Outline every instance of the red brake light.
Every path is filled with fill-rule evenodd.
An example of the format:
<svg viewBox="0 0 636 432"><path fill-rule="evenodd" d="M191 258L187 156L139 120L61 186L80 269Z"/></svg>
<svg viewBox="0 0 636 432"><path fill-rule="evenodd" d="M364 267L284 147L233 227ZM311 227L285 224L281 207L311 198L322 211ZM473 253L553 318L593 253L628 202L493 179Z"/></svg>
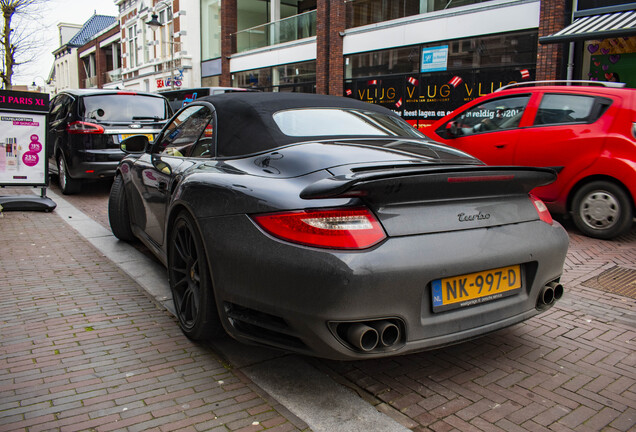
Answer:
<svg viewBox="0 0 636 432"><path fill-rule="evenodd" d="M66 131L70 134L104 134L104 128L100 125L87 122L76 121L67 125Z"/></svg>
<svg viewBox="0 0 636 432"><path fill-rule="evenodd" d="M349 209L312 210L276 213L252 216L256 223L267 232L278 238L292 242L321 248L344 249L363 249L373 246L386 238L384 231L377 219L368 209L362 208Z"/></svg>
<svg viewBox="0 0 636 432"><path fill-rule="evenodd" d="M546 223L550 224L554 223L552 217L545 203L535 196L531 194L528 194L534 206L538 213L540 220Z"/></svg>

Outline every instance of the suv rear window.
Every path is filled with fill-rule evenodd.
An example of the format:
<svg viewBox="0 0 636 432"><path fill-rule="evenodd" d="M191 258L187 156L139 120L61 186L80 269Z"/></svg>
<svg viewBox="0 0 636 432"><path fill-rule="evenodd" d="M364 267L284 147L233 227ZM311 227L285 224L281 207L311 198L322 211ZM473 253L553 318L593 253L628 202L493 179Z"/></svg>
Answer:
<svg viewBox="0 0 636 432"><path fill-rule="evenodd" d="M79 115L87 120L110 122L130 122L134 120L143 121L157 121L166 119L168 115L166 108L166 104L163 98L140 95L110 94L112 95L105 95L85 96L80 99L79 110Z"/></svg>

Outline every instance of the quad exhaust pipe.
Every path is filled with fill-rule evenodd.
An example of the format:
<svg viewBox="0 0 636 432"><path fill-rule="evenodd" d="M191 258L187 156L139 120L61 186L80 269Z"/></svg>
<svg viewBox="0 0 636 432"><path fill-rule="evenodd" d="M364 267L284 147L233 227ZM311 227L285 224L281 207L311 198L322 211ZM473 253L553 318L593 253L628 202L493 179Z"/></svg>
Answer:
<svg viewBox="0 0 636 432"><path fill-rule="evenodd" d="M357 349L366 352L371 351L379 347L389 347L394 345L400 340L401 334L400 328L392 322L387 320L381 320L365 323L354 323L348 326L346 333L346 338L347 342Z"/></svg>
<svg viewBox="0 0 636 432"><path fill-rule="evenodd" d="M548 306L553 304L557 300L561 299L564 293L564 289L563 285L557 282L550 282L542 288L539 294L537 305L539 307Z"/></svg>

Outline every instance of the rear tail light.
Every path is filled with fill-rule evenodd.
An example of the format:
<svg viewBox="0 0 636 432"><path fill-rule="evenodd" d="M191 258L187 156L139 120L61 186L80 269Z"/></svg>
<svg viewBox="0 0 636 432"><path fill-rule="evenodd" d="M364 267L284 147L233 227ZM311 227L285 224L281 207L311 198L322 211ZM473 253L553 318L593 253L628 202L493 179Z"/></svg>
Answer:
<svg viewBox="0 0 636 432"><path fill-rule="evenodd" d="M529 196L539 216L540 220L546 223L550 224L554 223L552 217L547 207L544 202L535 196L531 194Z"/></svg>
<svg viewBox="0 0 636 432"><path fill-rule="evenodd" d="M371 247L386 238L385 232L373 214L366 208L313 210L275 213L252 216L253 220L263 229L270 234L278 238L295 243L322 248L341 249L363 249Z"/></svg>
<svg viewBox="0 0 636 432"><path fill-rule="evenodd" d="M104 134L104 128L97 124L86 122L79 121L75 121L67 125L66 131L70 134Z"/></svg>

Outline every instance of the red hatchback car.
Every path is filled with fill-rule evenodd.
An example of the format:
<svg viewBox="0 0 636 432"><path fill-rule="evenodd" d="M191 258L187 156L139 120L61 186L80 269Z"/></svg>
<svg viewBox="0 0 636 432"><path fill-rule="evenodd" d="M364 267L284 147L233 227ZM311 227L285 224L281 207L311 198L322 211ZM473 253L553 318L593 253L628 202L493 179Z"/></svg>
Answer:
<svg viewBox="0 0 636 432"><path fill-rule="evenodd" d="M571 215L577 227L585 234L592 237L608 239L627 232L632 227L636 194L636 89L596 86L560 85L522 86L532 83L519 83L478 98L462 106L423 131L431 138L471 154L491 165L512 165L550 167L558 172L558 179L552 184L537 188L532 192L545 202L553 213Z"/></svg>

